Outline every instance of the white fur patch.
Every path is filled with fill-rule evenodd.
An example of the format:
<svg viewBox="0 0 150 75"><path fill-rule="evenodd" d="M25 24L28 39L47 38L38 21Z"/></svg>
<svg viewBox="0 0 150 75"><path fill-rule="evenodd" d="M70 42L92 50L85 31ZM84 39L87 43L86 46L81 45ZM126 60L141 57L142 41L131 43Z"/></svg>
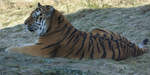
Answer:
<svg viewBox="0 0 150 75"><path fill-rule="evenodd" d="M42 12L38 11L37 10L36 15L38 15Z"/></svg>
<svg viewBox="0 0 150 75"><path fill-rule="evenodd" d="M32 17L36 17L40 15L42 13L40 11L36 11L36 12L32 14Z"/></svg>
<svg viewBox="0 0 150 75"><path fill-rule="evenodd" d="M47 25L45 24L46 20L43 20L40 24L40 25L37 31L35 32L40 36L45 34L47 30Z"/></svg>
<svg viewBox="0 0 150 75"><path fill-rule="evenodd" d="M144 48L144 44L142 43L141 43L137 46L140 48Z"/></svg>

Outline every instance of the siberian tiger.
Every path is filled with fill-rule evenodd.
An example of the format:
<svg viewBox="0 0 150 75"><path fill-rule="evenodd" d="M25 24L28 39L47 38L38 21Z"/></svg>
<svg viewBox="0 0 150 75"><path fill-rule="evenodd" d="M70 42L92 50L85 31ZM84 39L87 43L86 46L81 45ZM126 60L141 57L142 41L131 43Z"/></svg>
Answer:
<svg viewBox="0 0 150 75"><path fill-rule="evenodd" d="M32 32L36 32L39 36L39 38L38 43L37 43L33 45L23 46L21 47L9 48L5 51L9 52L13 52L26 54L34 56L51 57L62 57L80 59L91 59L106 58L110 58L116 60L120 60L128 58L130 56L137 56L141 55L147 51L148 50L144 48L144 45L146 45L148 41L148 39L143 40L143 42L138 46L128 40L124 37L120 36L120 35L110 31L108 31L101 29L95 29L90 32L87 32L81 31L72 26L70 22L57 10L51 6L49 5L42 5L39 3L38 2L38 7L34 10L32 12L29 17L25 20L24 24L27 28L28 30Z"/></svg>

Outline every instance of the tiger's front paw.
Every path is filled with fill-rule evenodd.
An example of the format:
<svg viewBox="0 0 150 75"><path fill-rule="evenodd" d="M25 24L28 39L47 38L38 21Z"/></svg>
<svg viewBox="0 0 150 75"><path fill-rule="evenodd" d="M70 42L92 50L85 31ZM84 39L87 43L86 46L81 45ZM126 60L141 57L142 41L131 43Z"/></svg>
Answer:
<svg viewBox="0 0 150 75"><path fill-rule="evenodd" d="M10 47L6 49L5 48L5 52L12 53L18 53L19 52L17 47Z"/></svg>

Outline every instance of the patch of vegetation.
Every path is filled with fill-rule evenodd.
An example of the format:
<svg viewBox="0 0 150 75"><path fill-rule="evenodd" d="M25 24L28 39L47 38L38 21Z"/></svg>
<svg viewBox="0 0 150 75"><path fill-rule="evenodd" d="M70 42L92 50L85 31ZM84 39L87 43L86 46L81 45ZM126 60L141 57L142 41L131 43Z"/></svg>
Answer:
<svg viewBox="0 0 150 75"><path fill-rule="evenodd" d="M2 26L0 26L2 28L10 26L12 26L23 23L23 22L28 15L29 17L29 13L37 6L37 2L39 2L43 4L46 4L54 6L55 8L64 12L64 14L67 14L75 12L81 9L90 8L90 9L107 8L114 8L112 7L116 8L125 7L125 8L127 7L131 7L146 4L144 3L149 3L149 0L110 0L112 1L108 0L58 0L60 1L56 0L50 0L52 1L46 0L28 0L30 1L26 0L24 1L18 0L1 0L0 3L0 22Z"/></svg>

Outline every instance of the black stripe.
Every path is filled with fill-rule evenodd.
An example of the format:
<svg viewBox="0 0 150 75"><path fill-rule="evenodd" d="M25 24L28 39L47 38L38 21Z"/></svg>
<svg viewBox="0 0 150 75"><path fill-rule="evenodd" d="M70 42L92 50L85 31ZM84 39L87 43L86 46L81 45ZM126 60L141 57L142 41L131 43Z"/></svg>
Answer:
<svg viewBox="0 0 150 75"><path fill-rule="evenodd" d="M99 42L101 46L103 51L103 56L102 54L101 58L105 58L106 57L106 53L104 43L103 39L104 41L103 37L99 37Z"/></svg>
<svg viewBox="0 0 150 75"><path fill-rule="evenodd" d="M103 36L106 40L107 38L106 34L103 34Z"/></svg>
<svg viewBox="0 0 150 75"><path fill-rule="evenodd" d="M88 52L89 51L90 51L92 44L92 33L90 33L89 40Z"/></svg>
<svg viewBox="0 0 150 75"><path fill-rule="evenodd" d="M112 47L112 53L113 51L112 59L115 59L115 52L113 46Z"/></svg>
<svg viewBox="0 0 150 75"><path fill-rule="evenodd" d="M97 46L98 53L100 53L100 50L98 42L96 40Z"/></svg>
<svg viewBox="0 0 150 75"><path fill-rule="evenodd" d="M75 29L74 30L68 38L69 39L65 46L65 47L70 44L71 41L75 35L74 34L79 30Z"/></svg>
<svg viewBox="0 0 150 75"><path fill-rule="evenodd" d="M41 49L51 48L49 47L51 47L59 45L62 41L63 42L68 35L70 31L70 30L74 27L70 26L67 31L64 35L65 37L61 40L55 43L49 45Z"/></svg>
<svg viewBox="0 0 150 75"><path fill-rule="evenodd" d="M90 54L91 59L93 59L94 51L94 47L92 47L92 50Z"/></svg>
<svg viewBox="0 0 150 75"><path fill-rule="evenodd" d="M115 40L114 39L113 35L109 35L111 36L111 40Z"/></svg>
<svg viewBox="0 0 150 75"><path fill-rule="evenodd" d="M93 45L93 41L92 36L93 36L91 32L89 38L89 45L88 50L90 53L90 57L92 60L93 58L93 49L94 49ZM83 51L81 56L80 59L84 57L84 51ZM90 50L92 47L92 51L90 52Z"/></svg>
<svg viewBox="0 0 150 75"><path fill-rule="evenodd" d="M138 52L139 52L136 48L135 44L131 43L131 46L133 49L134 54L133 52L134 56L137 56Z"/></svg>
<svg viewBox="0 0 150 75"><path fill-rule="evenodd" d="M119 54L117 60L120 60L120 51L119 44L118 40L115 40L118 50L119 53L117 54Z"/></svg>
<svg viewBox="0 0 150 75"><path fill-rule="evenodd" d="M123 42L124 49L126 49L126 55L125 53L126 57L130 56L130 52L128 51L131 51L128 44L129 43L127 39L124 38L122 42Z"/></svg>
<svg viewBox="0 0 150 75"><path fill-rule="evenodd" d="M39 22L41 22L43 18L41 17L38 18Z"/></svg>
<svg viewBox="0 0 150 75"><path fill-rule="evenodd" d="M113 46L110 47L112 47L112 51L113 55L112 54L112 59L115 59L115 52ZM113 41L111 42L115 42L112 40L114 40L112 35L111 34L111 39L109 39Z"/></svg>
<svg viewBox="0 0 150 75"><path fill-rule="evenodd" d="M110 35L110 39L107 39L108 45L110 50L112 50L112 55L113 53L112 58L113 59L115 59L115 52L111 43L112 42L114 42L114 39L112 35Z"/></svg>
<svg viewBox="0 0 150 75"><path fill-rule="evenodd" d="M84 32L82 36L83 36L83 38L81 46L75 54L76 55L78 55L81 51L84 46L86 38L87 38L87 33Z"/></svg>
<svg viewBox="0 0 150 75"><path fill-rule="evenodd" d="M97 34L93 36L94 39L96 43L98 53L100 53L100 50L98 42L96 39L96 37L97 39L99 35Z"/></svg>
<svg viewBox="0 0 150 75"><path fill-rule="evenodd" d="M133 48L133 52L134 56L136 56L138 51L136 49L133 43L131 46Z"/></svg>
<svg viewBox="0 0 150 75"><path fill-rule="evenodd" d="M137 49L136 45L133 43L134 49L135 52L136 50L136 57L140 52L141 54L141 51Z"/></svg>
<svg viewBox="0 0 150 75"><path fill-rule="evenodd" d="M112 50L111 40L107 39L108 45L110 50Z"/></svg>
<svg viewBox="0 0 150 75"><path fill-rule="evenodd" d="M137 52L136 56L140 54L142 52L138 49L136 49L136 54Z"/></svg>
<svg viewBox="0 0 150 75"><path fill-rule="evenodd" d="M126 50L124 54L125 54L125 57L129 56L128 55L128 47L127 49L125 42L124 44L124 40L122 43L122 47Z"/></svg>
<svg viewBox="0 0 150 75"><path fill-rule="evenodd" d="M37 43L34 45L42 45L44 43Z"/></svg>
<svg viewBox="0 0 150 75"><path fill-rule="evenodd" d="M142 49L141 51L139 47L137 50L138 55L144 54L143 53Z"/></svg>
<svg viewBox="0 0 150 75"><path fill-rule="evenodd" d="M89 39L88 51L90 51L91 47L91 40Z"/></svg>
<svg viewBox="0 0 150 75"><path fill-rule="evenodd" d="M120 53L122 48L122 53L124 57L120 58L122 57L118 58L117 59L117 60L121 60L121 59L126 57L131 53L128 51L131 51L129 47L130 47L128 43L130 42L124 37L121 37L121 35L118 35L119 39L117 40L121 42L119 44L118 42L119 50ZM119 45L120 45L120 46L119 47Z"/></svg>
<svg viewBox="0 0 150 75"><path fill-rule="evenodd" d="M78 45L77 44L80 39L79 37L81 36L81 31L80 34L79 34L74 38L72 47L68 50L72 50L66 55L64 56L67 57L72 53L73 53L73 49L74 50L73 48L76 46L74 45Z"/></svg>
<svg viewBox="0 0 150 75"><path fill-rule="evenodd" d="M90 38L92 49L91 53L90 54L91 59L93 59L94 48L93 44L94 46L93 41L92 37L93 39L92 35L93 36L91 32L90 34Z"/></svg>
<svg viewBox="0 0 150 75"><path fill-rule="evenodd" d="M109 33L107 31L100 29L96 29L97 30L105 33Z"/></svg>
<svg viewBox="0 0 150 75"><path fill-rule="evenodd" d="M127 50L124 45L124 40L126 39L122 37L120 40L120 47L122 51L123 56L124 60L126 58Z"/></svg>
<svg viewBox="0 0 150 75"><path fill-rule="evenodd" d="M127 44L130 50L131 55L134 56L137 54L134 52L136 52L134 48L132 43L128 41L130 43Z"/></svg>
<svg viewBox="0 0 150 75"><path fill-rule="evenodd" d="M108 45L110 50L113 52L112 59L114 59L114 50L111 43L111 40L107 39Z"/></svg>
<svg viewBox="0 0 150 75"><path fill-rule="evenodd" d="M52 57L56 57L56 55L59 49L57 48L56 48L49 53L51 56Z"/></svg>
<svg viewBox="0 0 150 75"><path fill-rule="evenodd" d="M128 50L124 42L123 41L122 45L125 50L126 50L125 54L125 58L126 56L127 58Z"/></svg>
<svg viewBox="0 0 150 75"><path fill-rule="evenodd" d="M129 50L130 51L131 51L127 43L125 43L126 45L127 51L126 56L129 56L130 54Z"/></svg>
<svg viewBox="0 0 150 75"><path fill-rule="evenodd" d="M81 55L80 60L84 57L84 50Z"/></svg>

